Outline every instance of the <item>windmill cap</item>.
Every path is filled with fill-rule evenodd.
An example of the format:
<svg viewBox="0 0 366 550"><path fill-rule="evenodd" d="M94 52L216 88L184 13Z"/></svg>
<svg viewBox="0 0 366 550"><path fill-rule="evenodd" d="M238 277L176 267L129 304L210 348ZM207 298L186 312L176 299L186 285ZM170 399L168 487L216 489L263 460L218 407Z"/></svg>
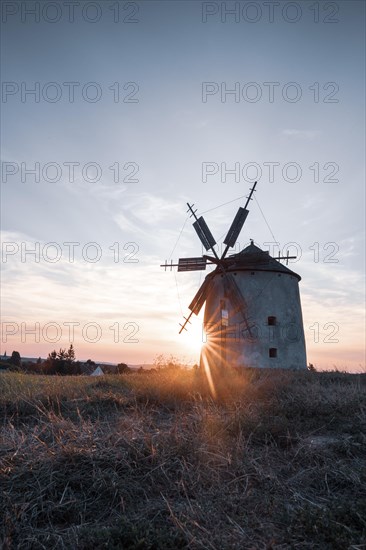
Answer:
<svg viewBox="0 0 366 550"><path fill-rule="evenodd" d="M228 256L227 259L231 262L227 269L229 271L234 271L238 270L243 271L266 271L284 273L294 276L300 281L301 279L300 275L291 270L274 258L270 256L268 251L264 251L257 246L251 240L251 244L238 253Z"/></svg>

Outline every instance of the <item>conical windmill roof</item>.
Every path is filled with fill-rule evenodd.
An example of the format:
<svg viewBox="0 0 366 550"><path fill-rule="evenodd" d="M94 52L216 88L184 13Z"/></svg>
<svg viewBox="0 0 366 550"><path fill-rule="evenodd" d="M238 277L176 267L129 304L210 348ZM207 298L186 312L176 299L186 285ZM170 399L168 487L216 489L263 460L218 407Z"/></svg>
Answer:
<svg viewBox="0 0 366 550"><path fill-rule="evenodd" d="M251 242L251 244L238 253L227 257L227 261L229 264L226 271L264 271L284 273L294 276L300 281L301 277L296 273L269 255L269 252L262 250Z"/></svg>

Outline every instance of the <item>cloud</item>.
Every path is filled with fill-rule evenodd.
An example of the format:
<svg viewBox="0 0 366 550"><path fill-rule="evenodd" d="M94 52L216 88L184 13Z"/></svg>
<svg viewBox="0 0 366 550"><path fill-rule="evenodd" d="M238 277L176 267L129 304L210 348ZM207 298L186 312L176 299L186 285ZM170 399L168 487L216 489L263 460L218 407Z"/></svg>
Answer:
<svg viewBox="0 0 366 550"><path fill-rule="evenodd" d="M320 131L316 130L309 130L289 129L283 129L281 133L282 135L295 138L311 140L319 136L320 135Z"/></svg>

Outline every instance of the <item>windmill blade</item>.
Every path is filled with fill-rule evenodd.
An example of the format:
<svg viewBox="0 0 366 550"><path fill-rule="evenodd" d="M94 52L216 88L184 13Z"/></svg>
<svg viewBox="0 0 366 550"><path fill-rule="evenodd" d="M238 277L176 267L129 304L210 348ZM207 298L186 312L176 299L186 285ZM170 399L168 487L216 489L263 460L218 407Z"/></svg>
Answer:
<svg viewBox="0 0 366 550"><path fill-rule="evenodd" d="M206 250L212 249L217 244L205 221L202 216L196 220L193 224L193 226L197 234Z"/></svg>
<svg viewBox="0 0 366 550"><path fill-rule="evenodd" d="M212 279L206 277L204 281L197 292L192 301L188 307L194 314L198 315L212 287Z"/></svg>
<svg viewBox="0 0 366 550"><path fill-rule="evenodd" d="M201 270L206 270L207 260L205 257L194 257L192 258L180 258L178 261L178 272L194 271Z"/></svg>
<svg viewBox="0 0 366 550"><path fill-rule="evenodd" d="M185 330L187 331L186 326L188 323L191 323L190 319L193 314L192 312L191 312L188 317L184 317L185 320L183 324L180 324L180 328L179 333L180 335L184 329Z"/></svg>
<svg viewBox="0 0 366 550"><path fill-rule="evenodd" d="M225 240L222 242L229 247L234 247L240 232L244 224L246 219L249 212L246 208L239 207L238 211L226 236Z"/></svg>
<svg viewBox="0 0 366 550"><path fill-rule="evenodd" d="M197 234L206 250L212 249L211 250L217 261L219 261L219 258L214 248L216 242L205 221L203 217L197 218L196 213L197 210L193 210L193 206L187 203L188 209L191 213L191 215L197 220L192 224Z"/></svg>
<svg viewBox="0 0 366 550"><path fill-rule="evenodd" d="M246 220L249 211L247 207L250 201L255 190L257 183L256 181L251 189L244 207L240 207L231 225L224 242L226 246L221 258L222 261L224 259L230 247L234 247L238 237Z"/></svg>
<svg viewBox="0 0 366 550"><path fill-rule="evenodd" d="M245 312L249 309L240 289L232 275L229 273L225 272L224 280L224 284L225 288L231 295L231 299L235 309L240 312L244 322L245 326L248 331L249 335L252 336L251 327Z"/></svg>
<svg viewBox="0 0 366 550"><path fill-rule="evenodd" d="M234 309L240 313L243 319L245 327L251 337L251 326L246 316L247 306L246 302L236 282L230 273L227 273L221 265L221 270L224 276L223 279L225 290L230 294ZM181 327L179 333L186 329L186 324L190 322L190 319L193 314L198 315L213 288L213 277L207 276L197 292L189 306L191 312Z"/></svg>
<svg viewBox="0 0 366 550"><path fill-rule="evenodd" d="M204 281L189 306L189 308L191 311L188 317L184 317L185 321L184 323L180 325L181 327L179 331L179 335L183 330L187 330L186 327L187 324L190 323L190 319L193 314L198 315L212 288L212 278L206 278Z"/></svg>

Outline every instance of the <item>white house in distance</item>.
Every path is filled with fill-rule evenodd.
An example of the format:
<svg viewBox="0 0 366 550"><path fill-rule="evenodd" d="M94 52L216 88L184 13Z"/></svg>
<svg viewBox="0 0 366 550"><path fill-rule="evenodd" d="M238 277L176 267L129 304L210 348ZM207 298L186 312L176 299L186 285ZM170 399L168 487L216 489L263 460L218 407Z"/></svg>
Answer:
<svg viewBox="0 0 366 550"><path fill-rule="evenodd" d="M99 366L89 375L92 376L103 376L104 374L104 373L101 367Z"/></svg>

